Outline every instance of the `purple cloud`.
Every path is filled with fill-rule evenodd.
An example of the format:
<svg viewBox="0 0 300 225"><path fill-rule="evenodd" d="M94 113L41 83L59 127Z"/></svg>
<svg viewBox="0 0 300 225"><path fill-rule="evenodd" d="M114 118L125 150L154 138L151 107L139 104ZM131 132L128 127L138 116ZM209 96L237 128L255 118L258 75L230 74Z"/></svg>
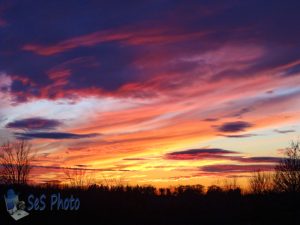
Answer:
<svg viewBox="0 0 300 225"><path fill-rule="evenodd" d="M222 132L237 132L244 131L245 129L253 126L252 124L247 122L241 121L234 121L236 122L231 122L225 123L218 127L218 130Z"/></svg>
<svg viewBox="0 0 300 225"><path fill-rule="evenodd" d="M217 164L215 165L203 166L199 168L200 170L201 171L207 173L246 173L255 171L259 170L264 171L270 171L274 170L274 165L266 164L257 164L245 165L225 164Z"/></svg>
<svg viewBox="0 0 300 225"><path fill-rule="evenodd" d="M23 133L15 132L14 134L17 138L22 139L76 139L89 138L93 138L98 136L101 135L96 133L84 134L78 134L59 132L31 132Z"/></svg>
<svg viewBox="0 0 300 225"><path fill-rule="evenodd" d="M212 148L208 149L191 149L182 151L174 152L169 153L165 155L165 159L174 160L203 160L207 159L216 160L226 160L239 162L248 163L276 163L278 162L282 159L278 157L246 157L241 155L241 153L234 151L227 150L216 148Z"/></svg>
<svg viewBox="0 0 300 225"><path fill-rule="evenodd" d="M236 160L240 162L253 163L277 163L283 159L279 157L241 157Z"/></svg>
<svg viewBox="0 0 300 225"><path fill-rule="evenodd" d="M207 149L192 149L181 151L169 153L165 155L166 160L167 159L174 160L188 160L203 159L207 158L224 157L223 155L228 154L236 154L237 152L227 150L216 148L211 148Z"/></svg>
<svg viewBox="0 0 300 225"><path fill-rule="evenodd" d="M16 101L27 101L33 98L41 98L56 99L60 97L72 98L76 95L88 95L115 94L126 85L134 83L142 86L160 74L169 74L168 80L180 79L179 85L189 85L193 80L206 79L207 74L196 76L184 76L192 74L199 65L195 62L188 61L178 62L178 58L193 56L197 53L205 53L220 49L227 45L239 46L246 45L263 46L264 52L258 59L242 61L242 69L238 68L222 69L211 77L217 79L239 79L252 76L258 76L269 69L284 68L286 76L299 74L299 40L300 32L298 28L300 17L298 12L299 2L289 3L289 7L282 7L283 4L265 4L259 1L244 1L226 4L213 2L203 3L195 1L183 6L182 2L165 1L163 5L158 2L123 5L120 9L115 7L116 3L110 3L104 4L100 2L84 5L79 2L75 2L71 5L63 1L53 0L48 3L30 2L26 4L20 2L5 11L5 20L0 14L0 29L5 29L6 36L15 38L1 38L0 43L0 69L14 75L11 91ZM69 77L64 80L52 80L48 73L55 67L69 72ZM145 66L135 65L143 56L145 61L150 61L157 55L161 56L160 63L151 64L146 70L141 70ZM143 88L126 91L127 96L152 96L156 92L147 93ZM158 88L162 86L173 88L173 82L163 82L154 86ZM248 112L243 109L238 115ZM180 71L179 77L173 71ZM22 32L25 26L28 32ZM109 76L98 76L105 73ZM61 16L53 19L53 15ZM169 66L172 61L177 63ZM155 51L155 56L149 53ZM157 13L161 19L157 20ZM6 23L11 25L3 27ZM121 96L126 95L122 91ZM191 12L194 16L190 17Z"/></svg>
<svg viewBox="0 0 300 225"><path fill-rule="evenodd" d="M51 130L56 128L62 124L59 120L49 119L37 117L32 117L34 118L30 118L18 120L11 122L6 125L6 128L20 129L29 130Z"/></svg>

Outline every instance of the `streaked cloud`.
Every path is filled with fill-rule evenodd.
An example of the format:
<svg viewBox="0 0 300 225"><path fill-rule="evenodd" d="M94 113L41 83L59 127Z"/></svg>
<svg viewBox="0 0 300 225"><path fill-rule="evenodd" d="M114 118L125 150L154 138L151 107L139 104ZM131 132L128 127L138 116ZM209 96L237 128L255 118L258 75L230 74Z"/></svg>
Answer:
<svg viewBox="0 0 300 225"><path fill-rule="evenodd" d="M275 129L274 132L282 134L290 133L297 132L295 130L291 129L287 130L283 130Z"/></svg>
<svg viewBox="0 0 300 225"><path fill-rule="evenodd" d="M245 165L227 164L215 164L217 165L204 166L198 169L201 169L199 170L208 173L249 173L260 170L261 171L273 171L274 169L274 165L264 164L255 164Z"/></svg>
<svg viewBox="0 0 300 225"><path fill-rule="evenodd" d="M257 136L257 134L253 134L249 133L251 134L243 134L237 135L239 134L235 135L226 135L220 134L220 136L231 138L247 138Z"/></svg>
<svg viewBox="0 0 300 225"><path fill-rule="evenodd" d="M181 151L169 153L166 156L167 159L178 160L203 159L213 157L211 158L218 157L223 157L223 155L230 154L234 154L237 152L222 149L214 148L210 149L192 149Z"/></svg>

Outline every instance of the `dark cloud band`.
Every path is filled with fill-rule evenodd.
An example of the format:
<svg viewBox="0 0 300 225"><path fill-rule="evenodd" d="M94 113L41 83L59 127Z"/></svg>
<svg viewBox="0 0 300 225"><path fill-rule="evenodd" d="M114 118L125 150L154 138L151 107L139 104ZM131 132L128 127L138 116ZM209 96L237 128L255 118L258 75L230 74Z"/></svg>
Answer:
<svg viewBox="0 0 300 225"><path fill-rule="evenodd" d="M209 160L207 159L214 160L225 160L238 162L249 163L273 163L273 164L278 162L282 159L278 157L248 157L242 156L239 152L222 149L214 148L210 148L212 149L193 149L175 152L169 153L165 155L165 159L172 160Z"/></svg>
<svg viewBox="0 0 300 225"><path fill-rule="evenodd" d="M245 129L253 126L252 124L247 122L241 121L237 121L233 122L230 122L222 124L218 129L220 132L237 132L244 131Z"/></svg>
<svg viewBox="0 0 300 225"><path fill-rule="evenodd" d="M54 129L63 124L60 121L52 119L41 118L39 117L33 117L35 118L30 118L18 120L11 122L6 125L6 128L20 129L29 130L49 130Z"/></svg>
<svg viewBox="0 0 300 225"><path fill-rule="evenodd" d="M96 133L86 134L78 134L59 132L28 132L24 133L16 132L14 134L17 138L22 139L76 139L89 138L93 138L98 136L101 135Z"/></svg>

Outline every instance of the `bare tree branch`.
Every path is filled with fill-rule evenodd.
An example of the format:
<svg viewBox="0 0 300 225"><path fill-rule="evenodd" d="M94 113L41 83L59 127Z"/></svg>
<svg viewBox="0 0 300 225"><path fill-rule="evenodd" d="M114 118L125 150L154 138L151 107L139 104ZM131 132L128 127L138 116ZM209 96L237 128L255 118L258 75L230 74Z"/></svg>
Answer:
<svg viewBox="0 0 300 225"><path fill-rule="evenodd" d="M95 182L93 174L90 173L92 172L87 172L86 170L78 168L65 168L64 171L64 173L69 184L73 187L86 187L91 185Z"/></svg>
<svg viewBox="0 0 300 225"><path fill-rule="evenodd" d="M255 194L265 194L273 190L274 188L273 180L272 178L272 174L265 172L257 171L255 172L254 172L252 177L250 178L249 183L250 187L250 191Z"/></svg>
<svg viewBox="0 0 300 225"><path fill-rule="evenodd" d="M275 170L275 174L274 181L276 190L280 191L289 192L300 192L300 145L299 141L295 142L292 142L290 147L286 149L286 158L285 158L276 166Z"/></svg>
<svg viewBox="0 0 300 225"><path fill-rule="evenodd" d="M0 172L1 183L12 184L26 184L28 181L29 175L32 168L31 163L34 157L31 150L31 146L27 141L22 140L14 143L7 142L1 146L0 167L1 165Z"/></svg>

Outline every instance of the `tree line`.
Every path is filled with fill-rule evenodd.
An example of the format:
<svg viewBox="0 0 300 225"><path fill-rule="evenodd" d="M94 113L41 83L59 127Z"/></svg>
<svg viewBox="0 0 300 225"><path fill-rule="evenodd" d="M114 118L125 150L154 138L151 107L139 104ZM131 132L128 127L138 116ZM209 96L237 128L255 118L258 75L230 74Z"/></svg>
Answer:
<svg viewBox="0 0 300 225"><path fill-rule="evenodd" d="M288 148L285 149L285 157L276 164L273 172L254 171L252 175L249 179L249 188L252 194L261 194L273 192L287 192L291 193L300 192L300 141L293 141ZM12 143L8 142L0 146L0 183L5 184L28 184L30 173L32 169L32 164L35 154L29 142L23 140ZM65 168L64 172L71 187L81 187L86 186L95 187L97 186L91 176L87 174L85 170ZM203 192L204 188L202 185L192 185L187 186L180 186L173 190L179 193L196 192ZM235 181L231 184L227 182L225 186L224 190L238 192L239 188ZM221 191L221 187L214 185L207 188L207 193L217 193ZM170 193L169 189L160 188L156 192L162 195ZM116 186L122 186L122 184L116 182ZM107 183L106 186L110 186Z"/></svg>
<svg viewBox="0 0 300 225"><path fill-rule="evenodd" d="M285 149L285 157L281 160L277 164L274 169L274 172L270 173L259 171L254 172L253 176L249 179L249 183L251 192L257 194L261 194L271 192L287 192L291 193L300 192L300 142L298 141L295 142L293 141L288 148Z"/></svg>

